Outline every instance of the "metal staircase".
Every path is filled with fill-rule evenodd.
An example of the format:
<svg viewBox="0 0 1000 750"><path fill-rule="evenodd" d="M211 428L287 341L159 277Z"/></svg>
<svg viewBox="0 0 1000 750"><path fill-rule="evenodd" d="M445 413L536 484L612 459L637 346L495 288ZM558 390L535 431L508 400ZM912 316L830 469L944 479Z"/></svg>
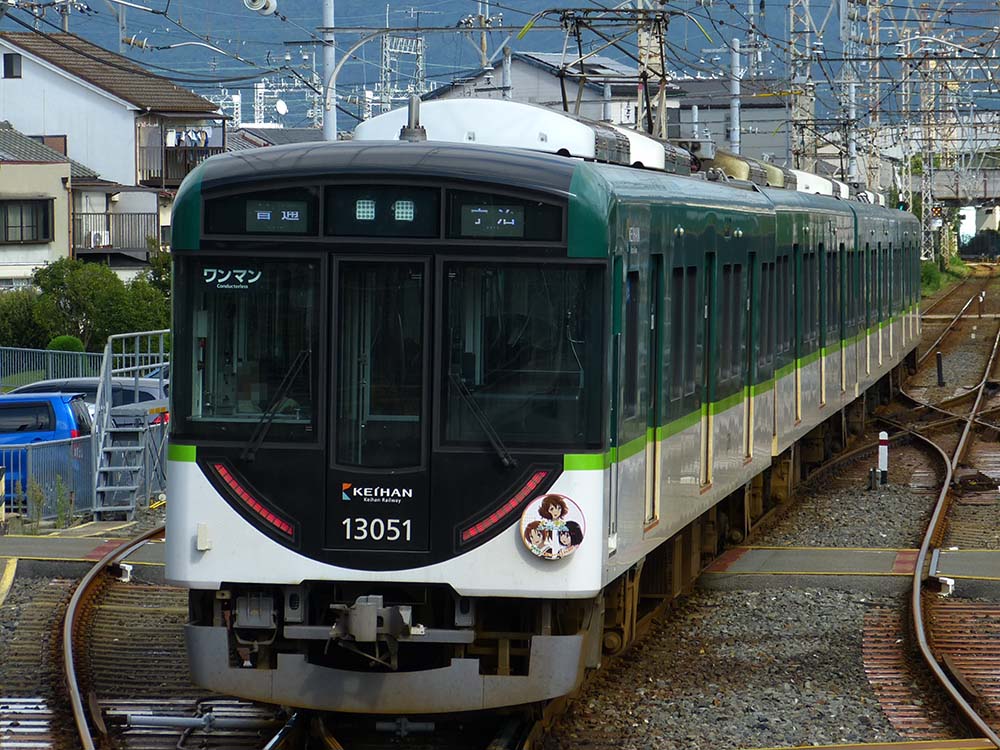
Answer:
<svg viewBox="0 0 1000 750"><path fill-rule="evenodd" d="M168 414L165 403L142 402L114 407L112 401L112 382L130 379L138 386L138 379L152 376L164 381L168 376L169 355L167 349L167 330L117 335L110 337L106 345L95 407L93 448L94 452L94 518L103 521L110 516L132 518L137 507L165 489L165 461L167 438Z"/></svg>

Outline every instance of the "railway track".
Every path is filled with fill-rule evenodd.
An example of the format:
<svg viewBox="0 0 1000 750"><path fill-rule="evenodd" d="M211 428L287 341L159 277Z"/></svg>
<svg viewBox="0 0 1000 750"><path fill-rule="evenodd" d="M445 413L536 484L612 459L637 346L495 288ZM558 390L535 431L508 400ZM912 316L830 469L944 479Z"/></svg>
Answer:
<svg viewBox="0 0 1000 750"><path fill-rule="evenodd" d="M948 315L954 313L958 308L962 307L966 299L977 297L980 292L989 292L991 288L991 280L996 277L997 269L995 265L989 264L969 264L970 275L960 281L925 305L921 311L923 317ZM991 299L988 293L987 300Z"/></svg>
<svg viewBox="0 0 1000 750"><path fill-rule="evenodd" d="M996 603L943 597L939 594L950 594L950 582L938 577L935 567L936 554L945 546L952 551L962 545L996 549L1000 543L1000 509L996 508L995 489L1000 481L1000 464L996 449L996 428L982 422L981 413L990 404L1000 342L1000 331L996 334L982 378L964 399L952 399L938 406L917 400L921 407L945 418L905 428L916 438L937 449L948 472L918 553L911 593L912 634L927 666L970 730L1000 748L1000 692L993 680L1000 662L1000 607ZM955 411L957 404L967 399L974 402L964 415ZM903 713L890 703L886 711L901 717ZM953 434L947 440L935 433L942 430ZM992 439L984 442L977 434L989 432ZM955 428L962 429L954 441Z"/></svg>

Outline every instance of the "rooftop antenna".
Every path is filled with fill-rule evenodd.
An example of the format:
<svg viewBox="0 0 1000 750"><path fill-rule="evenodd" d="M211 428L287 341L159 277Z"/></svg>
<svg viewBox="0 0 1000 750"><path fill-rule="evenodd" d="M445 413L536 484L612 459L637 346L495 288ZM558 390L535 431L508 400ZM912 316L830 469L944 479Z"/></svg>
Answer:
<svg viewBox="0 0 1000 750"><path fill-rule="evenodd" d="M420 97L416 94L412 94L409 99L408 114L408 123L400 130L399 141L417 142L426 141L427 137L425 128L419 124Z"/></svg>

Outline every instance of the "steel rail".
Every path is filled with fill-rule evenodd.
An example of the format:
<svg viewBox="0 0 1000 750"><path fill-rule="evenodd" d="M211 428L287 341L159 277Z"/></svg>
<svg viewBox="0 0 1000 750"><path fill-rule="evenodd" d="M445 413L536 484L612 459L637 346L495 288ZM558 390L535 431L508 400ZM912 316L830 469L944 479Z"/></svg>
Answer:
<svg viewBox="0 0 1000 750"><path fill-rule="evenodd" d="M151 539L164 533L165 527L161 525L137 537L126 541L108 553L87 572L74 592L67 608L63 626L63 655L65 679L75 721L83 750L97 750L87 720L83 700L78 683L75 665L74 642L74 631L77 624L77 611L88 590L98 577L110 564L118 562L130 555Z"/></svg>
<svg viewBox="0 0 1000 750"><path fill-rule="evenodd" d="M943 669L930 648L925 629L922 598L923 574L930 548L937 534L947 506L954 473L966 450L968 438L981 403L989 373L992 371L1000 344L1000 332L998 330L985 371L987 375L980 385L976 400L968 417L960 440L951 459L936 443L912 429L911 433L935 448L945 461L947 469L944 482L918 553L914 569L911 598L914 629L918 646L926 663L942 687L972 725L1000 750L1000 738L968 702Z"/></svg>
<svg viewBox="0 0 1000 750"><path fill-rule="evenodd" d="M953 329L978 295L971 297L946 327L939 336L922 355L917 358L917 365L920 365L931 353L936 351L937 347L940 343Z"/></svg>

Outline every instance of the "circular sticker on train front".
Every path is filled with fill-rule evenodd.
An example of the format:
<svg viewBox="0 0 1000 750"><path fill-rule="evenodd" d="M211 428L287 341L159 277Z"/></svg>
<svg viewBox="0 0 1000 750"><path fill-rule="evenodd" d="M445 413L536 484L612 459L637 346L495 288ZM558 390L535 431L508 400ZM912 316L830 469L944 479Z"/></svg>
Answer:
<svg viewBox="0 0 1000 750"><path fill-rule="evenodd" d="M535 498L527 505L522 514L520 526L521 539L531 553L543 559L552 560L564 558L575 552L584 539L586 527L585 519L582 511L576 503L567 497L559 494L546 494Z"/></svg>

